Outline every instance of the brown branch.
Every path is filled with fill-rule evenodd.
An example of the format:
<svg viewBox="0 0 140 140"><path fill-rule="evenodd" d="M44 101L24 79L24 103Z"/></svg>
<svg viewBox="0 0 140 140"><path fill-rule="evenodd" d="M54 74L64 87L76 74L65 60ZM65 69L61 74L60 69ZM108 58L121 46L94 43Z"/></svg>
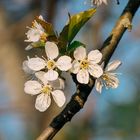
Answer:
<svg viewBox="0 0 140 140"><path fill-rule="evenodd" d="M90 80L89 84L85 85L83 84L79 84L76 80L75 75L73 75L73 79L77 86L77 88L76 92L72 97L70 101L66 106L62 112L52 120L49 127L45 129L43 133L36 139L39 140L51 140L60 129L69 121L71 121L72 117L78 112L82 109L94 85L95 80ZM125 31L126 31L126 27L122 24L122 20L127 19L127 18L131 21L140 5L140 0L129 0L129 1L123 12L117 22L115 26L109 36L104 43L101 51L103 55L103 57L102 61L105 61L106 65L116 48Z"/></svg>
<svg viewBox="0 0 140 140"><path fill-rule="evenodd" d="M127 28L126 29L122 23L122 20L124 20L128 18L130 21L131 22L136 12L140 5L140 0L129 0L129 1L123 12L120 17L116 23L116 24L109 36L105 41L104 43L101 52L102 50L103 57L102 61L105 61L107 64L109 60L116 48L119 42Z"/></svg>

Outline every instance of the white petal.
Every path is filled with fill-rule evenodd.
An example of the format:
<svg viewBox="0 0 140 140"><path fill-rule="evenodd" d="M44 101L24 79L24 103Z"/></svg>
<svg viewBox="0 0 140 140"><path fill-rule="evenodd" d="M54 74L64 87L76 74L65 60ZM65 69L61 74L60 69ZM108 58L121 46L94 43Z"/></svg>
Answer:
<svg viewBox="0 0 140 140"><path fill-rule="evenodd" d="M117 60L113 60L115 61L110 62L107 66L105 70L108 71L114 71L115 70L122 64L121 61Z"/></svg>
<svg viewBox="0 0 140 140"><path fill-rule="evenodd" d="M113 88L117 88L119 85L119 80L114 73L108 73L108 78L109 76L111 83L110 81L110 86Z"/></svg>
<svg viewBox="0 0 140 140"><path fill-rule="evenodd" d="M86 49L85 48L81 46L81 47L76 48L76 50L74 52L74 58L77 60L82 60L86 58Z"/></svg>
<svg viewBox="0 0 140 140"><path fill-rule="evenodd" d="M64 89L65 87L65 81L63 79L59 78L59 88L57 89Z"/></svg>
<svg viewBox="0 0 140 140"><path fill-rule="evenodd" d="M104 69L105 63L106 62L102 62L101 64L101 68Z"/></svg>
<svg viewBox="0 0 140 140"><path fill-rule="evenodd" d="M39 30L37 31L41 34L43 34L44 30L42 26L41 27L41 23L40 25L35 19L34 22L34 27L32 28Z"/></svg>
<svg viewBox="0 0 140 140"><path fill-rule="evenodd" d="M41 84L37 81L35 81L29 80L31 81L27 81L24 86L24 89L25 93L33 95L39 94L40 93L42 88Z"/></svg>
<svg viewBox="0 0 140 140"><path fill-rule="evenodd" d="M77 74L79 72L80 68L80 63L76 60L74 60L72 64L71 72L75 74Z"/></svg>
<svg viewBox="0 0 140 140"><path fill-rule="evenodd" d="M77 78L78 82L84 84L88 84L89 80L89 74L87 70L80 70L77 74Z"/></svg>
<svg viewBox="0 0 140 140"><path fill-rule="evenodd" d="M31 70L38 71L44 68L45 68L46 64L44 60L38 57L34 58L32 58L28 60L28 66Z"/></svg>
<svg viewBox="0 0 140 140"><path fill-rule="evenodd" d="M98 92L101 93L102 91L103 84L100 78L99 78L97 79L96 79L95 83L95 87Z"/></svg>
<svg viewBox="0 0 140 140"><path fill-rule="evenodd" d="M102 4L102 0L93 0L93 3L98 6Z"/></svg>
<svg viewBox="0 0 140 140"><path fill-rule="evenodd" d="M103 3L107 5L107 0L93 0L93 3L98 6L99 6Z"/></svg>
<svg viewBox="0 0 140 140"><path fill-rule="evenodd" d="M53 70L47 70L49 71L45 73L44 77L49 81L53 81L57 79L58 77L58 72L57 72Z"/></svg>
<svg viewBox="0 0 140 140"><path fill-rule="evenodd" d="M41 80L44 85L48 84L48 82L44 75L46 73L42 71L38 71L40 72L36 72L35 75L39 80Z"/></svg>
<svg viewBox="0 0 140 140"><path fill-rule="evenodd" d="M38 18L44 21L45 21L42 15L38 15L40 16Z"/></svg>
<svg viewBox="0 0 140 140"><path fill-rule="evenodd" d="M22 68L23 69L25 73L29 74L33 74L35 72L29 68L28 65L28 61L26 59L23 63Z"/></svg>
<svg viewBox="0 0 140 140"><path fill-rule="evenodd" d="M63 79L59 78L57 80L51 81L49 83L53 88L54 89L64 89L65 85L65 83Z"/></svg>
<svg viewBox="0 0 140 140"><path fill-rule="evenodd" d="M70 69L72 66L71 62L71 58L68 56L62 56L57 60L56 64L58 68L62 71L66 71Z"/></svg>
<svg viewBox="0 0 140 140"><path fill-rule="evenodd" d="M91 63L99 63L101 61L102 57L102 53L98 50L94 50L90 52L89 52L88 56L88 60L91 61L93 62Z"/></svg>
<svg viewBox="0 0 140 140"><path fill-rule="evenodd" d="M97 64L94 64L90 65L88 70L91 75L96 78L98 78L103 74L103 70L102 70L101 66L100 66Z"/></svg>
<svg viewBox="0 0 140 140"><path fill-rule="evenodd" d="M57 45L55 43L47 41L45 45L45 49L47 57L50 59L55 59L57 56L58 58L59 52Z"/></svg>
<svg viewBox="0 0 140 140"><path fill-rule="evenodd" d="M34 47L30 44L24 49L27 51L32 49Z"/></svg>
<svg viewBox="0 0 140 140"><path fill-rule="evenodd" d="M39 41L40 37L40 31L37 29L30 28L26 34L27 36L27 40L24 41L26 42L35 42Z"/></svg>
<svg viewBox="0 0 140 140"><path fill-rule="evenodd" d="M51 99L49 94L45 94L43 93L39 95L38 95L36 99L35 108L41 112L44 112L46 110L48 110L46 109L50 106L51 102Z"/></svg>
<svg viewBox="0 0 140 140"><path fill-rule="evenodd" d="M52 95L54 100L59 107L62 107L64 104L66 100L64 93L60 90L56 90L52 92Z"/></svg>

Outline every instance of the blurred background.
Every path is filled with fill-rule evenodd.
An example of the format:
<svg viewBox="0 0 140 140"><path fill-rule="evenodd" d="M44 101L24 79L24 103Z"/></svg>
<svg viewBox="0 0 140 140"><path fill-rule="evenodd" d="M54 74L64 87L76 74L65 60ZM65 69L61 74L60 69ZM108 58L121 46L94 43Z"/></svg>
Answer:
<svg viewBox="0 0 140 140"><path fill-rule="evenodd" d="M0 140L35 140L36 138L54 117L60 112L62 108L58 108L54 103L46 112L41 113L34 108L35 97L25 94L23 90L25 81L29 80L31 77L25 74L22 69L22 64L23 60L27 59L27 56L41 55L38 50L26 51L24 49L28 44L23 41L26 39L25 33L27 30L26 26L31 26L31 23L35 17L41 14L47 21L52 23L59 33L67 21L68 17L68 11L72 14L85 10L91 7L90 0L0 0ZM103 89L102 94L98 94L94 88L83 110L74 117L71 123L66 124L64 128L57 134L54 140L140 140L140 70L140 10L138 10L133 22L133 28L131 32L126 31L117 48L112 58L121 60L123 64L116 72L122 73L119 77L120 81L120 85L116 90L108 89L110 90ZM109 34L120 14L128 1L129 0L120 0L120 5L117 5L115 0L109 0L109 6L100 6L96 14L84 27L77 36L77 39L88 45L88 50L95 48L100 48L103 42ZM66 89L65 93L67 97L67 102L69 101L70 97L75 91L75 86L69 75L66 75Z"/></svg>

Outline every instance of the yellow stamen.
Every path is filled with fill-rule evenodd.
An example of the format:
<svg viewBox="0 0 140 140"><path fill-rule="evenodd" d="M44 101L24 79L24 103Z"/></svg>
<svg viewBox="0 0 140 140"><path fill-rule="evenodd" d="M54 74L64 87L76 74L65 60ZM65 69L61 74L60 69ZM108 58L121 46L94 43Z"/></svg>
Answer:
<svg viewBox="0 0 140 140"><path fill-rule="evenodd" d="M46 94L50 94L52 90L51 86L48 85L43 87L41 92Z"/></svg>
<svg viewBox="0 0 140 140"><path fill-rule="evenodd" d="M32 28L36 27L35 26L35 19L32 23Z"/></svg>
<svg viewBox="0 0 140 140"><path fill-rule="evenodd" d="M53 60L49 60L48 62L47 60L47 68L50 69L54 69L55 67L55 62Z"/></svg>
<svg viewBox="0 0 140 140"><path fill-rule="evenodd" d="M111 78L110 78L108 74L104 73L102 76L103 81L104 80L106 87L113 87L114 86L114 82L116 82Z"/></svg>
<svg viewBox="0 0 140 140"><path fill-rule="evenodd" d="M40 40L45 42L47 40L47 36L46 33L42 33L40 37Z"/></svg>
<svg viewBox="0 0 140 140"><path fill-rule="evenodd" d="M80 67L82 69L87 69L89 67L89 63L88 60L83 60L82 62L81 60Z"/></svg>
<svg viewBox="0 0 140 140"><path fill-rule="evenodd" d="M104 73L102 76L102 79L106 81L108 81L110 79L107 74Z"/></svg>

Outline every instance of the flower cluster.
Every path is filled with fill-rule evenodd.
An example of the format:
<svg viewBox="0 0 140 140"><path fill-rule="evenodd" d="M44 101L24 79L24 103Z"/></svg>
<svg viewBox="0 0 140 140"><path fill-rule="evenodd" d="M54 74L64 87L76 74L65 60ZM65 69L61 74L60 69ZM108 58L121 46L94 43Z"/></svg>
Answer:
<svg viewBox="0 0 140 140"><path fill-rule="evenodd" d="M59 107L63 106L65 102L66 101L65 96L63 91L65 86L64 80L60 77L62 72L67 72L75 74L76 76L77 81L82 84L88 84L90 79L90 77L95 78L96 78L96 82L95 86L97 91L101 94L102 87L105 85L106 88L115 88L119 85L119 81L116 76L116 75L117 74L112 72L120 66L121 62L117 60L109 64L104 71L104 66L99 64L101 63L102 57L102 53L98 50L92 50L87 54L85 47L81 46L79 46L74 50L73 55L74 56L67 55L65 55L69 53L61 54L60 53L59 46L57 46L57 43L53 41L49 41L44 39L44 45L46 56L41 58L37 56L32 58L29 58L23 62L23 69L26 73L34 75L34 79L26 82L25 85L24 89L25 93L33 95L38 95L36 99L35 108L40 111L42 112L44 111L50 106L51 102L51 97L53 98L56 103ZM34 21L34 25L31 29L30 27L27 33L26 32L27 37L26 41L34 43L40 41L45 34L43 27L36 21Z"/></svg>
<svg viewBox="0 0 140 140"><path fill-rule="evenodd" d="M37 57L31 58L27 58L29 59L23 62L23 67L24 71L30 74L35 74L35 75L38 80L39 81L34 80L26 81L24 91L28 94L30 94L35 95L40 93L37 98L36 101L35 107L40 111L44 111L50 106L51 100L50 96L51 96L52 94L53 98L59 107L63 105L65 102L65 98L64 94L61 90L65 89L64 88L64 81L59 77L59 73L61 72L70 70L72 66L72 62L71 64L72 59L69 56L65 55L58 57L59 53L59 51L57 46L55 43L47 41L45 44L45 46L46 58L41 58Z"/></svg>

